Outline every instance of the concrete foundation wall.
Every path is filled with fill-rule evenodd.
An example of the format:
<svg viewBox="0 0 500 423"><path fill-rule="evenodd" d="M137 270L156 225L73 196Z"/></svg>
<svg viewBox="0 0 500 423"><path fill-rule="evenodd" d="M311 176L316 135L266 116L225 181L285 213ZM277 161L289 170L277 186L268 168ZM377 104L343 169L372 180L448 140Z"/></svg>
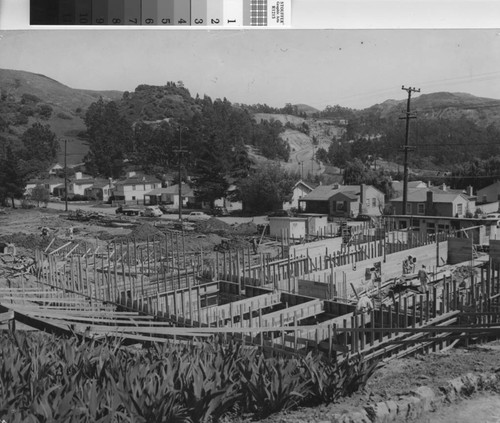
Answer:
<svg viewBox="0 0 500 423"><path fill-rule="evenodd" d="M381 257L360 261L342 266L311 273L303 276L299 282L299 293L302 295L308 295L312 296L316 293L322 296L316 298L325 298L330 289L328 286L332 278L337 292L341 292L341 286L347 287L347 294L352 297L353 293L350 283L352 283L357 292L376 287L371 277L367 280L367 274L371 275L369 269L373 268L376 262L381 262L381 283L402 275L402 265L404 260L410 255L416 258L415 273L425 264L428 272L434 272L437 267L446 264L448 257L448 241L439 242L439 250L435 244L431 244L387 255L385 260ZM322 290L319 284L324 285Z"/></svg>

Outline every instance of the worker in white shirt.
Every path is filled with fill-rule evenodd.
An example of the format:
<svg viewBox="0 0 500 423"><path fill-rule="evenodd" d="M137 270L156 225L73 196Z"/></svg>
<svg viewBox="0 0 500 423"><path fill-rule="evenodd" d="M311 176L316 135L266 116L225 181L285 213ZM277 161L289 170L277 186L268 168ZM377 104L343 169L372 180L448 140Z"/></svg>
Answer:
<svg viewBox="0 0 500 423"><path fill-rule="evenodd" d="M370 298L367 294L364 294L359 297L356 307L356 311L362 313L370 313L373 309L374 308L373 303Z"/></svg>

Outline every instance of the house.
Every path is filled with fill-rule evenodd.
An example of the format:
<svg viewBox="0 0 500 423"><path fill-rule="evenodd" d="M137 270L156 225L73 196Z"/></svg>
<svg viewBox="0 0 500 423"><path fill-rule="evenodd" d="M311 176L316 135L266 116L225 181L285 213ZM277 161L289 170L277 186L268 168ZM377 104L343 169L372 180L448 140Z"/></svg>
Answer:
<svg viewBox="0 0 500 423"><path fill-rule="evenodd" d="M75 176L69 181L68 186L68 196L69 198L73 197L77 195L84 196L85 194L85 189L90 188L94 184L96 180L92 177L88 175L85 175L81 172L75 172Z"/></svg>
<svg viewBox="0 0 500 423"><path fill-rule="evenodd" d="M232 198L234 198L238 189L237 185L231 184L226 192L226 196L222 198L215 200L214 205L216 207L220 207L225 209L230 212L238 210L242 210L243 206L242 201L232 201Z"/></svg>
<svg viewBox="0 0 500 423"><path fill-rule="evenodd" d="M500 200L500 181L497 181L492 184L488 185L488 186L477 191L477 202L481 204L486 203L491 203L496 202Z"/></svg>
<svg viewBox="0 0 500 423"><path fill-rule="evenodd" d="M401 196L390 201L393 208L394 214L399 215L443 216L450 217L464 217L475 212L476 206L474 197L472 197L459 190L450 190L445 186L437 187L409 189L407 197L406 213L403 213L403 197Z"/></svg>
<svg viewBox="0 0 500 423"><path fill-rule="evenodd" d="M64 188L64 179L53 176L45 179L32 179L28 181L25 190L25 195L30 195L32 189L39 185L43 186L48 190L51 195L56 195L55 190L60 187Z"/></svg>
<svg viewBox="0 0 500 423"><path fill-rule="evenodd" d="M144 205L167 204L173 207L179 207L179 185L177 184L169 187L163 188L157 188L148 192L144 194ZM187 184L183 183L181 186L182 205L185 206L189 203L195 203L195 198L193 190Z"/></svg>
<svg viewBox="0 0 500 423"><path fill-rule="evenodd" d="M115 201L126 202L142 202L144 199L144 195L155 189L161 188L161 181L154 176L138 174L135 172L128 172L127 177L116 182L113 191L113 196Z"/></svg>
<svg viewBox="0 0 500 423"><path fill-rule="evenodd" d="M48 174L51 175L59 176L60 175L63 173L64 168L61 164L57 163L53 165L48 169Z"/></svg>
<svg viewBox="0 0 500 423"><path fill-rule="evenodd" d="M402 181L396 181L396 180L391 182L391 186L393 191L392 197L396 198L403 195L404 187L404 182ZM425 182L421 181L408 181L408 189L427 188L428 186Z"/></svg>
<svg viewBox="0 0 500 423"><path fill-rule="evenodd" d="M291 201L283 203L283 209L288 210L293 208L298 209L299 207L299 200L306 196L308 194L313 191L314 188L312 184L300 180L294 185Z"/></svg>
<svg viewBox="0 0 500 423"><path fill-rule="evenodd" d="M85 189L84 194L87 197L92 200L97 200L107 202L112 195L112 193L114 186L111 179L107 180L103 179L97 179L92 186Z"/></svg>
<svg viewBox="0 0 500 423"><path fill-rule="evenodd" d="M330 218L342 218L355 217L359 214L365 214L375 216L379 216L385 205L384 194L380 191L372 186L363 184L357 185L347 185L333 184L331 185L320 185L299 201L299 209L307 213L313 213L326 214Z"/></svg>

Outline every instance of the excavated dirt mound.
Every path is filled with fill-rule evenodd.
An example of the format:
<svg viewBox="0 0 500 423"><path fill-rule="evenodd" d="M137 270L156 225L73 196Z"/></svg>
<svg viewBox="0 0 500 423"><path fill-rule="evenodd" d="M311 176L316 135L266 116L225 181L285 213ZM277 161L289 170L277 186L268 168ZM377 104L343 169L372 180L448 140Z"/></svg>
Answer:
<svg viewBox="0 0 500 423"><path fill-rule="evenodd" d="M47 247L51 240L49 237L43 237L39 234L13 233L15 234L4 235L0 237L0 242L10 243L14 244L18 248L23 248L28 250L43 249Z"/></svg>
<svg viewBox="0 0 500 423"><path fill-rule="evenodd" d="M222 236L226 236L233 232L233 227L230 225L214 217L213 217L205 221L199 222L196 225L197 230L203 233L214 233Z"/></svg>
<svg viewBox="0 0 500 423"><path fill-rule="evenodd" d="M148 223L144 223L139 226L133 229L129 236L133 238L139 239L142 240L147 238L151 238L154 236L164 236L164 234L158 229L152 225Z"/></svg>
<svg viewBox="0 0 500 423"><path fill-rule="evenodd" d="M241 235L249 235L247 236L256 235L258 232L258 228L256 224L252 222L246 222L248 223L244 223L234 226L232 231L236 234Z"/></svg>

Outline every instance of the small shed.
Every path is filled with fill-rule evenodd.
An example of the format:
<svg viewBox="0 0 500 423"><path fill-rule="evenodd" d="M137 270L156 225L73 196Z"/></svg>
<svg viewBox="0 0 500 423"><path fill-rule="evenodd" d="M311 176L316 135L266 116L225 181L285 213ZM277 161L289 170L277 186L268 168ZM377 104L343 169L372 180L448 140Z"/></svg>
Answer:
<svg viewBox="0 0 500 423"><path fill-rule="evenodd" d="M270 232L270 236L278 238L286 238L301 239L306 237L307 231L307 227L308 219L304 217L270 217L269 220Z"/></svg>

